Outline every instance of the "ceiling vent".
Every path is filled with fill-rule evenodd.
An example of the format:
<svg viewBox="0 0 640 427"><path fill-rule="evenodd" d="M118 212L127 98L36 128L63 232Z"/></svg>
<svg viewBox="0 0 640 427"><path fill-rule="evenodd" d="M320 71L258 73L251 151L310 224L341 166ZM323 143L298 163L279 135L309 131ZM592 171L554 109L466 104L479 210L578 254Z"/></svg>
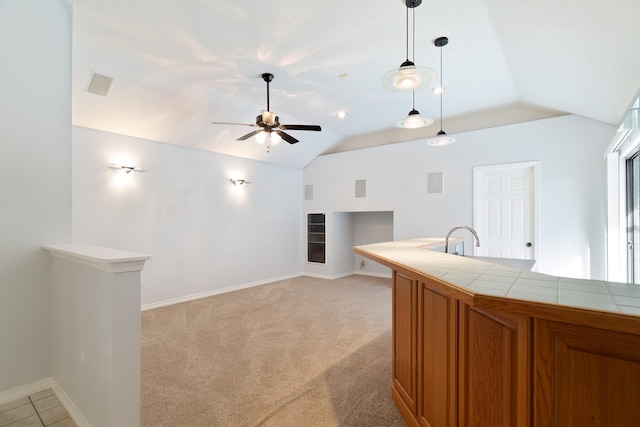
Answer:
<svg viewBox="0 0 640 427"><path fill-rule="evenodd" d="M114 78L112 78L95 73L92 74L85 92L91 93L102 96L106 96L109 90L111 84Z"/></svg>

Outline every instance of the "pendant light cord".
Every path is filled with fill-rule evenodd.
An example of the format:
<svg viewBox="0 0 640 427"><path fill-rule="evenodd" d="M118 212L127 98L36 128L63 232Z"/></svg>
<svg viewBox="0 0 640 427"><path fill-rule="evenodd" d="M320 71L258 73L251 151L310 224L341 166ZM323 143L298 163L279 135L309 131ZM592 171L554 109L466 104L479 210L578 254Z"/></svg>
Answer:
<svg viewBox="0 0 640 427"><path fill-rule="evenodd" d="M442 66L443 59L442 46L440 46L440 126L441 130L440 128L441 133L443 131L442 127L443 107L443 93L444 89L443 84L443 64Z"/></svg>
<svg viewBox="0 0 640 427"><path fill-rule="evenodd" d="M406 57L408 61L409 59L409 8L407 5L406 12Z"/></svg>
<svg viewBox="0 0 640 427"><path fill-rule="evenodd" d="M413 20L412 27L412 62L416 63L415 62L415 6L412 10L412 16Z"/></svg>

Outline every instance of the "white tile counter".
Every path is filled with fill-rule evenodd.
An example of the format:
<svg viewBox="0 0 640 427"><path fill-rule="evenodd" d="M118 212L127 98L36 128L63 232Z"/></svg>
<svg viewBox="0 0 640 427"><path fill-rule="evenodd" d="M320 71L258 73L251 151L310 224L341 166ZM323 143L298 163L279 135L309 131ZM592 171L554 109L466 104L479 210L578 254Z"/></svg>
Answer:
<svg viewBox="0 0 640 427"><path fill-rule="evenodd" d="M461 290L476 295L487 295L531 302L542 303L640 316L640 286L634 284L558 277L494 264L476 259L448 254L427 249L431 246L443 245L444 238L419 238L407 240L378 243L353 247L355 251L363 256L367 256L392 268L395 264L425 275L440 279Z"/></svg>

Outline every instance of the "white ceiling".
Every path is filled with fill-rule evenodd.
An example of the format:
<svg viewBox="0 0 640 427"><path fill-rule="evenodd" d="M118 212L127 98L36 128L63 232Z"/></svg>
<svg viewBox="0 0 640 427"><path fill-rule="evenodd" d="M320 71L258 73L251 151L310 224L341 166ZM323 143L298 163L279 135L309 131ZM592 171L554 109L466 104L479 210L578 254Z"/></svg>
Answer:
<svg viewBox="0 0 640 427"><path fill-rule="evenodd" d="M300 168L321 154L372 145L433 136L439 129L439 99L428 88L416 92L416 108L424 115L437 119L434 125L415 132L393 128L411 109L411 94L391 92L380 86L381 76L406 60L406 8L402 0L233 1L229 0L73 0L73 121L75 125ZM425 0L415 11L415 63L439 71L441 53L432 40L447 35L450 44L444 48L444 129L449 133L567 113L617 125L640 85L640 10L636 0ZM235 141L253 128L228 125L211 125L211 121L251 123L266 105L266 85L259 76L266 71L276 75L271 85L271 108L285 124L321 124L322 132L290 131L300 142L294 145L283 143L269 151L250 140ZM85 92L93 72L114 78L107 97ZM349 112L345 120L335 117L338 110Z"/></svg>

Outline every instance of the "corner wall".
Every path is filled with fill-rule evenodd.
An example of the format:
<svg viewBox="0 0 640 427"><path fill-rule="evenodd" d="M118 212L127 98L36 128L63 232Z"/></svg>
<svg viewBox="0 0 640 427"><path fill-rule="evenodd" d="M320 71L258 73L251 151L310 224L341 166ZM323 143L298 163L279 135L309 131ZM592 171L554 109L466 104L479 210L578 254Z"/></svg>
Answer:
<svg viewBox="0 0 640 427"><path fill-rule="evenodd" d="M71 25L72 14L71 2L60 0L3 0L0 4L0 51L2 55L0 79L3 83L0 99L0 158L2 162L0 169L0 334L0 392L51 377L51 297L49 256L42 248L42 244L66 242L71 238Z"/></svg>
<svg viewBox="0 0 640 427"><path fill-rule="evenodd" d="M613 126L572 115L553 118L457 134L457 143L446 147L431 147L423 140L392 144L371 148L320 156L304 168L304 185L314 185L314 200L304 202L304 212L324 211L330 219L333 212L394 211L394 240L428 236L443 236L455 225L473 225L473 166L540 161L539 249L538 270L544 273L562 276L601 279L605 279L606 175L603 154L615 130ZM428 172L444 172L444 190L443 194L426 194ZM354 198L354 181L366 178L367 195L363 198ZM328 245L333 237L327 235Z"/></svg>

